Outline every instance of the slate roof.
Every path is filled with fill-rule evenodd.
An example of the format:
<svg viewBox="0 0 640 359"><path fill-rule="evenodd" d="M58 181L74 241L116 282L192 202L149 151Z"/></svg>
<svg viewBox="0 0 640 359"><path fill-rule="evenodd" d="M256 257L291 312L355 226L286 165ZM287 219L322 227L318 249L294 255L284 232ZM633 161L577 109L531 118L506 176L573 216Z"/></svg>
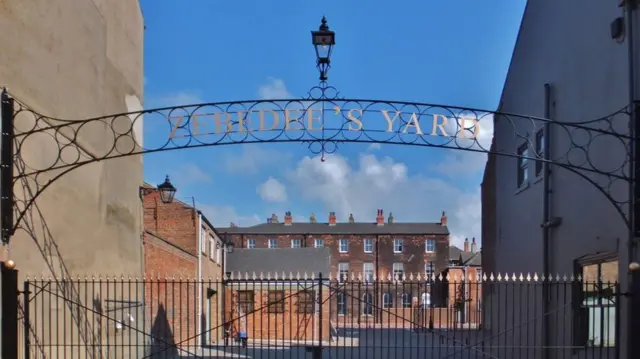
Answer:
<svg viewBox="0 0 640 359"><path fill-rule="evenodd" d="M439 223L414 223L404 222L386 223L382 226L379 226L375 223L357 222L355 223L341 223L331 226L326 223L294 223L290 225L286 225L283 223L264 223L247 227L217 227L216 229L219 234L227 234L282 235L292 234L309 235L319 234L332 235L350 234L373 235L423 235L427 234L442 235L448 235L449 233L447 226L443 226Z"/></svg>
<svg viewBox="0 0 640 359"><path fill-rule="evenodd" d="M258 276L261 272L265 275L270 272L272 275L277 272L279 276L283 272L288 276L290 272L295 275L299 272L302 276L305 272L310 276L313 272L317 277L319 273L323 273L323 276L329 277L331 269L331 261L330 248L316 248L304 247L302 248L284 248L268 249L264 248L242 249L243 248L236 249L231 253L227 254L227 271L236 273L239 272L243 275L246 273L252 274L254 271Z"/></svg>
<svg viewBox="0 0 640 359"><path fill-rule="evenodd" d="M461 262L462 260L462 265L477 266L481 266L482 264L482 260L481 253L479 252L474 253L468 252L463 252L460 254Z"/></svg>
<svg viewBox="0 0 640 359"><path fill-rule="evenodd" d="M461 253L463 253L463 250L453 245L450 245L449 248L449 259L452 260L459 260L460 258Z"/></svg>

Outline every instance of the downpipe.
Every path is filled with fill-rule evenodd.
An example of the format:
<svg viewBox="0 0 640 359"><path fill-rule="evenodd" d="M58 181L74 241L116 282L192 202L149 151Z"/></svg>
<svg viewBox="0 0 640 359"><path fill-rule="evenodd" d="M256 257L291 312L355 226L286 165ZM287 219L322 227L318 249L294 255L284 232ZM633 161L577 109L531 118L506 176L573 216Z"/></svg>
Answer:
<svg viewBox="0 0 640 359"><path fill-rule="evenodd" d="M197 325L198 341L201 346L205 344L204 343L202 334L202 307L203 283L201 282L202 274L202 220L202 216L199 212L198 216L196 232L197 231L198 248L197 259L197 274L196 283L198 283L197 300Z"/></svg>

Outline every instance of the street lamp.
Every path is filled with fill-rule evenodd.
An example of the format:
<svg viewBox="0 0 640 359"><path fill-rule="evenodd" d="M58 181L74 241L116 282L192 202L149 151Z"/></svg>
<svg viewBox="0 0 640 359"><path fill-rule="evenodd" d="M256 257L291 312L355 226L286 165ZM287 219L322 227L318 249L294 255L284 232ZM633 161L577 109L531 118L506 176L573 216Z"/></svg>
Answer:
<svg viewBox="0 0 640 359"><path fill-rule="evenodd" d="M320 81L328 81L327 73L330 67L330 60L332 49L335 44L335 32L329 30L327 23L326 17L323 16L318 31L312 31L312 42L315 48L317 60L317 67L320 73Z"/></svg>
<svg viewBox="0 0 640 359"><path fill-rule="evenodd" d="M226 253L232 253L234 250L234 246L233 241L229 240L227 240L225 244L225 249Z"/></svg>
<svg viewBox="0 0 640 359"><path fill-rule="evenodd" d="M162 202L166 204L170 203L173 201L175 194L177 190L171 183L168 175L167 175L164 182L161 184L157 186L160 196Z"/></svg>

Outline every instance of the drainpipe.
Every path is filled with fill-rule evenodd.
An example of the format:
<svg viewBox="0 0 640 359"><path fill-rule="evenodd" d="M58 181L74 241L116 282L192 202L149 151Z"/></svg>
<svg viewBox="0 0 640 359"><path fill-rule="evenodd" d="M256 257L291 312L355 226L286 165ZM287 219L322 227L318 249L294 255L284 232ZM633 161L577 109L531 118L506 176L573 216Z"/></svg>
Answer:
<svg viewBox="0 0 640 359"><path fill-rule="evenodd" d="M198 246L197 255L197 274L196 283L198 283L197 300L197 333L202 333L202 322L201 318L202 310L202 304L203 286L201 282L202 274L202 263L201 259L202 255L202 214L198 213L197 228L197 242L198 240L197 248ZM200 345L204 345L202 335L198 335L198 340Z"/></svg>
<svg viewBox="0 0 640 359"><path fill-rule="evenodd" d="M379 241L379 236L376 234L374 247L375 253L375 275L376 279L374 282L374 297L376 308L378 308L376 311L377 322L382 322L382 311L380 309L379 290L378 283L380 279L379 276L379 247L378 249Z"/></svg>
<svg viewBox="0 0 640 359"><path fill-rule="evenodd" d="M549 162L550 154L550 135L549 131L550 127L550 122L545 122L543 131L544 135L544 159L542 171L543 173L543 224L550 223L550 201L551 199ZM543 249L543 270L544 276L550 275L550 248L551 226L542 225ZM550 333L550 316L544 314L543 321L543 346L545 347L546 357L550 357L549 344L551 340ZM551 84L544 84L544 116L547 120L551 118L551 108L552 104L551 95ZM550 297L549 282L545 278L542 289L543 293L542 310L543 313L548 313L550 306Z"/></svg>

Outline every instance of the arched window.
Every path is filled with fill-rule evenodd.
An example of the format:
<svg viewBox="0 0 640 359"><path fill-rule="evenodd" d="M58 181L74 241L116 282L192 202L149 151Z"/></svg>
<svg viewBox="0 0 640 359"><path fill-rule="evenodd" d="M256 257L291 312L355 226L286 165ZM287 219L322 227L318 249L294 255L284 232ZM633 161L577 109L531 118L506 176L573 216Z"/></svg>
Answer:
<svg viewBox="0 0 640 359"><path fill-rule="evenodd" d="M362 313L363 315L368 316L373 315L373 295L368 292L363 295L362 302Z"/></svg>
<svg viewBox="0 0 640 359"><path fill-rule="evenodd" d="M383 296L383 308L391 308L393 305L393 298L391 294L392 293L384 293Z"/></svg>
<svg viewBox="0 0 640 359"><path fill-rule="evenodd" d="M347 310L346 301L346 297L345 293L341 292L336 293L337 305L337 311L338 315L346 315Z"/></svg>
<svg viewBox="0 0 640 359"><path fill-rule="evenodd" d="M431 298L430 293L424 292L421 295L421 306L427 308L427 307L431 307Z"/></svg>
<svg viewBox="0 0 640 359"><path fill-rule="evenodd" d="M410 308L411 306L411 301L412 299L411 294L407 293L403 293L402 296L402 307L405 308Z"/></svg>

